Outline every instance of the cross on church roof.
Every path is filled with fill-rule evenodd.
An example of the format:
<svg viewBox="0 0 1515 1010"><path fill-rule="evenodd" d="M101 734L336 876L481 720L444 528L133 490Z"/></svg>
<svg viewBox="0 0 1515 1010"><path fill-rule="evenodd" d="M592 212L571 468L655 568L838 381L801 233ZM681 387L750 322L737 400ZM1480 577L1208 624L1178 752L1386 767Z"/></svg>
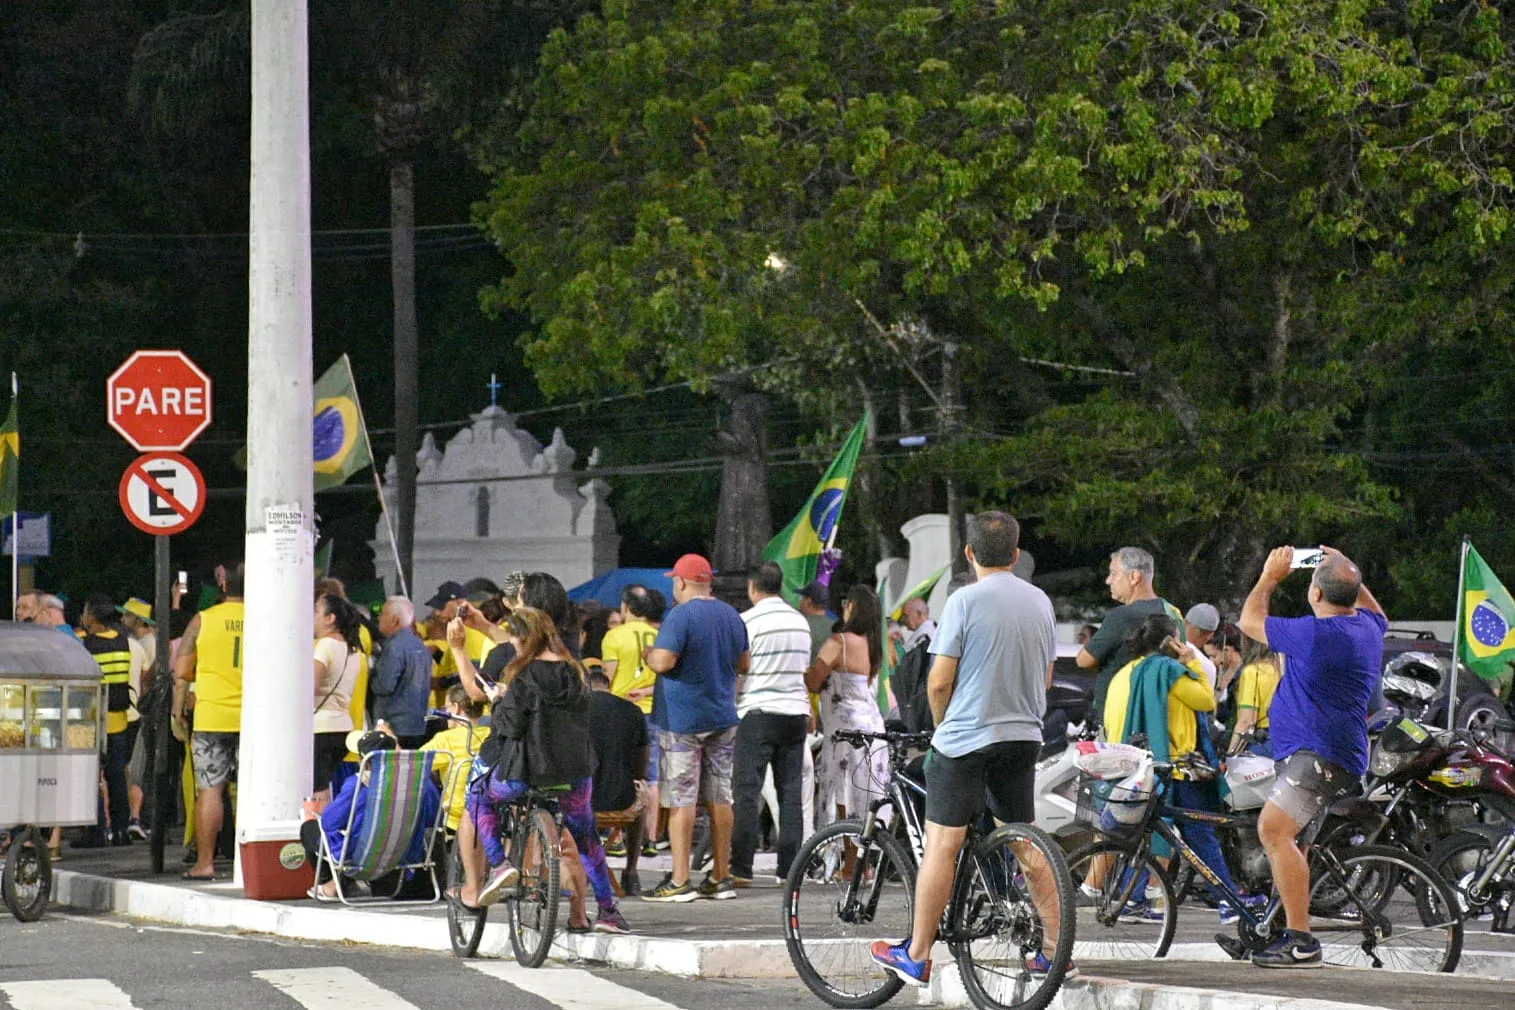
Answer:
<svg viewBox="0 0 1515 1010"><path fill-rule="evenodd" d="M490 382L486 385L490 392L491 398L490 407L498 407L498 393L503 386L498 380L496 374L492 372Z"/></svg>

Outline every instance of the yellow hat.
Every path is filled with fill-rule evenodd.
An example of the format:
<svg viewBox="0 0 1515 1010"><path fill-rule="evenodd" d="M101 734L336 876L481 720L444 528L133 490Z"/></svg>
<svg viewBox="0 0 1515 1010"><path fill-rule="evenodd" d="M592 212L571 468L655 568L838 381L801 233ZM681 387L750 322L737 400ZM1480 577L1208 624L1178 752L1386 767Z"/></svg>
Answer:
<svg viewBox="0 0 1515 1010"><path fill-rule="evenodd" d="M153 624L152 612L152 606L140 598L132 597L122 606L116 608L117 612L123 614L129 614L138 618L149 624Z"/></svg>

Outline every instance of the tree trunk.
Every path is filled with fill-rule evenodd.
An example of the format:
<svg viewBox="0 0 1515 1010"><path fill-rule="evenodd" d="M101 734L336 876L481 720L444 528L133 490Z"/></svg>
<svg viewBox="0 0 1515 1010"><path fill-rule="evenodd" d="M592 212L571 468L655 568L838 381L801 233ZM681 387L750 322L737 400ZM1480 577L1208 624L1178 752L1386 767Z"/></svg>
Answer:
<svg viewBox="0 0 1515 1010"><path fill-rule="evenodd" d="M396 513L396 536L403 583L408 586L412 583L416 503L417 456L419 448L418 385L418 324L416 311L414 180L413 163L399 157L391 159L390 174L391 223L391 268L394 312L395 452L397 463Z"/></svg>
<svg viewBox="0 0 1515 1010"><path fill-rule="evenodd" d="M721 379L712 384L729 405L730 411L726 428L718 434L719 447L724 457L718 513L711 561L716 569L733 575L750 570L761 558L762 552L773 535L765 472L767 396L753 390L742 379Z"/></svg>

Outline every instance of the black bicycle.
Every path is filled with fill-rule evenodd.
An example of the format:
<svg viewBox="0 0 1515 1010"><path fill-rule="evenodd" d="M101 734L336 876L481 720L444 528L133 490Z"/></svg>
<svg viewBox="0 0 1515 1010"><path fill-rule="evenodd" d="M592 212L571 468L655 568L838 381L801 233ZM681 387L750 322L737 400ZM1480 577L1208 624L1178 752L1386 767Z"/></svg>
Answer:
<svg viewBox="0 0 1515 1010"><path fill-rule="evenodd" d="M520 872L519 880L505 891L499 902L506 907L512 949L517 962L525 967L537 968L545 961L555 934L561 893L560 863L563 822L556 792L531 789L516 801L501 805L500 834L511 862ZM460 895L464 876L462 847L453 839L445 880L450 944L456 957L469 958L476 956L488 917L488 908L463 906ZM430 715L465 724L466 720L435 710ZM469 769L453 769L453 774L469 774Z"/></svg>
<svg viewBox="0 0 1515 1010"><path fill-rule="evenodd" d="M1239 961L1264 948L1282 928L1281 902L1276 891L1262 911L1249 907L1184 841L1175 826L1187 823L1223 826L1235 823L1235 816L1176 807L1164 803L1175 769L1201 766L1195 761L1155 764L1156 784L1150 792L1092 802L1081 792L1080 815L1099 821L1106 804L1124 804L1125 821L1068 857L1073 878L1080 883L1079 916L1084 935L1080 954L1091 960L1122 960L1163 957L1168 953L1176 930L1177 905L1168 865L1153 853L1153 840L1159 838L1237 911L1237 938L1215 937L1231 957ZM1372 823L1354 832L1354 822L1373 816L1356 801L1343 801L1330 809L1341 821L1334 836L1310 847L1312 932L1321 943L1324 961L1334 965L1428 972L1455 971L1463 943L1463 924L1454 891L1424 860L1402 849L1387 845L1352 844L1354 838L1372 837ZM1324 814L1301 834L1308 841L1324 820ZM1111 817L1101 821L1110 830Z"/></svg>
<svg viewBox="0 0 1515 1010"><path fill-rule="evenodd" d="M910 771L911 750L929 745L930 734L838 731L834 739L862 747L881 740L888 746L892 773L883 796L871 803L864 820L844 820L820 829L803 844L791 868L784 891L784 929L787 948L798 975L822 1001L839 1008L877 1008L900 991L903 983L871 961L871 940L908 937L912 931L915 875L923 853L924 782ZM972 826L959 858L952 895L942 920L939 937L955 958L967 995L980 1010L1042 1010L1057 995L1071 962L1074 938L1074 888L1062 851L1050 837L1031 825L1009 824L984 832ZM1031 880L1040 879L1054 889L1058 923L1049 932L1031 895ZM1046 973L1033 972L1031 960L1044 953L1051 963Z"/></svg>

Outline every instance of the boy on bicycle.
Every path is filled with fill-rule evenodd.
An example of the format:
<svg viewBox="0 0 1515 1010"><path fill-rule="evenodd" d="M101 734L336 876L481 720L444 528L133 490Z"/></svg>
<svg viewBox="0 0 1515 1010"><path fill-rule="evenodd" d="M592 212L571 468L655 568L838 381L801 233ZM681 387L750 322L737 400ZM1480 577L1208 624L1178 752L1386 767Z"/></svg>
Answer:
<svg viewBox="0 0 1515 1010"><path fill-rule="evenodd" d="M1291 574L1294 550L1286 546L1272 550L1238 620L1243 633L1288 658L1288 674L1280 683L1269 714L1277 773L1275 786L1260 816L1258 829L1286 915L1287 928L1265 949L1252 955L1253 965L1270 968L1308 968L1322 965L1321 945L1310 932L1309 865L1296 840L1302 830L1315 824L1330 804L1356 790L1369 762L1367 722L1371 697L1381 675L1386 616L1352 561L1335 549L1324 548L1307 594L1313 615L1288 619L1269 616L1269 601L1278 584Z"/></svg>
<svg viewBox="0 0 1515 1010"><path fill-rule="evenodd" d="M950 596L930 651L933 657L926 690L936 727L924 768L927 789L924 855L916 885L912 936L897 945L880 939L871 946L874 961L910 985L928 985L931 971L930 951L951 893L957 860L970 824L981 818L987 794L989 810L1002 822L1030 823L1034 818L1034 776L1042 735L1042 717L1055 654L1055 617L1048 595L1011 572L1018 557L1019 522L1004 512L985 512L968 518L965 553L978 581ZM1057 936L1059 910L1050 869L1027 851L1023 863L1046 936ZM1045 973L1049 967L1047 955L1040 951L1027 968Z"/></svg>

